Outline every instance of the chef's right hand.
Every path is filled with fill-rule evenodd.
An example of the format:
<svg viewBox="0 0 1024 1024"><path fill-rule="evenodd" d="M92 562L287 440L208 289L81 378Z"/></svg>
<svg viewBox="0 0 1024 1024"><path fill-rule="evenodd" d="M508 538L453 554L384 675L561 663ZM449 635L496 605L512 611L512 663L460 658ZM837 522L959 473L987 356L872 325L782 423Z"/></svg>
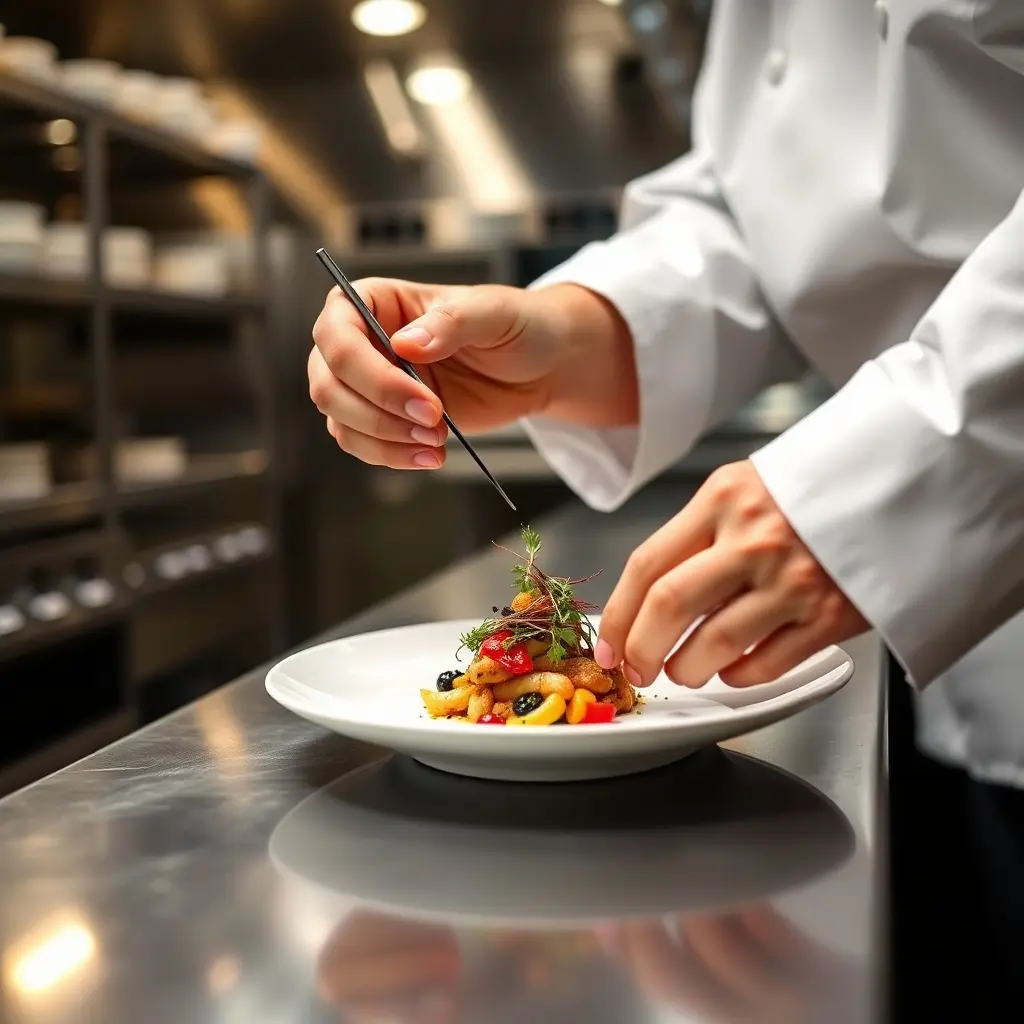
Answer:
<svg viewBox="0 0 1024 1024"><path fill-rule="evenodd" d="M540 412L576 422L612 426L635 421L637 403L632 348L627 328L612 307L593 293L572 284L529 290L497 285L465 286L427 285L373 277L354 284L390 338L397 355L416 365L424 386L409 377L378 349L356 309L336 287L331 291L313 330L314 345L308 360L310 395L340 447L367 463L405 469L433 469L442 466L447 432L442 420L442 408L463 429L471 433L501 426Z"/></svg>

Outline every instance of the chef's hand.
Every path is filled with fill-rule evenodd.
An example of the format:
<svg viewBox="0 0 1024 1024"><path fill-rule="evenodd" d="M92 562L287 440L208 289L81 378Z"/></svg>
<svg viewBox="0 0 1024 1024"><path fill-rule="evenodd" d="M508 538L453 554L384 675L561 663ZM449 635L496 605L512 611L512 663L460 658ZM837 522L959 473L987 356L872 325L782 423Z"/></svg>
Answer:
<svg viewBox="0 0 1024 1024"><path fill-rule="evenodd" d="M625 969L648 998L684 1011L702 1024L736 1024L755 1021L761 1024L805 1024L826 1019L841 978L841 965L766 904L723 914L705 914L680 917L673 928L661 920L637 922L602 930L602 943L613 960Z"/></svg>
<svg viewBox="0 0 1024 1024"><path fill-rule="evenodd" d="M348 917L330 937L321 952L317 968L318 987L322 997L343 1012L345 1021L355 1024L452 1024L458 1016L459 997L460 955L454 933L448 928L408 921L374 913L358 911Z"/></svg>
<svg viewBox="0 0 1024 1024"><path fill-rule="evenodd" d="M676 683L700 688L717 673L731 686L746 686L773 680L824 647L871 628L801 541L774 502L749 460L716 470L683 511L635 550L603 613L595 658L605 668L623 662L627 675L635 685L650 685L662 670ZM681 644L680 639L704 616Z"/></svg>
<svg viewBox="0 0 1024 1024"><path fill-rule="evenodd" d="M426 387L410 378L377 349L356 309L336 287L331 291L313 330L315 344L308 359L310 395L340 447L367 463L405 469L433 469L442 466L447 432L441 418L443 408L464 431L475 432L500 426L539 412L566 421L595 426L623 425L636 422L638 400L630 331L612 306L589 290L573 285L558 285L531 291L496 285L471 287L430 285L376 278L357 282L355 286L391 339L397 355L416 365Z"/></svg>

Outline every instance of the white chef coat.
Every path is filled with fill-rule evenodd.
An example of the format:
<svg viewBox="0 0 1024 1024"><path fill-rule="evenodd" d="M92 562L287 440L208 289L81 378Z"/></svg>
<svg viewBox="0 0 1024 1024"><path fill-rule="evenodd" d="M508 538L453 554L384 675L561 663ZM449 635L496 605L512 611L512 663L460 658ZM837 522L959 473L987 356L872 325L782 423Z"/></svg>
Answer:
<svg viewBox="0 0 1024 1024"><path fill-rule="evenodd" d="M603 295L620 310L634 335L642 412L637 428L592 430L535 418L524 425L553 468L592 506L609 511L682 455L706 429L771 383L796 377L810 363L840 389L834 397L753 457L760 476L795 529L921 687L957 665L925 694L926 747L985 773L1006 775L1024 760L1024 620L1015 620L962 662L974 646L1024 607L1024 96L1024 4L1019 0L717 0L696 100L693 152L627 187L620 233L585 249L538 283L577 282ZM992 676L987 692L976 687L976 668Z"/></svg>

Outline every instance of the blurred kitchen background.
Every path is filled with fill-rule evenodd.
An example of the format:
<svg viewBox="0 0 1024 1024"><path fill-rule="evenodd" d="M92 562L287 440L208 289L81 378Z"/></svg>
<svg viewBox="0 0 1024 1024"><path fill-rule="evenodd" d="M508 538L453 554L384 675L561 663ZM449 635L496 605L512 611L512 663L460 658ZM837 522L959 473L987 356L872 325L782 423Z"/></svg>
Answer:
<svg viewBox="0 0 1024 1024"><path fill-rule="evenodd" d="M586 242L613 233L621 188L629 179L683 154L689 144L689 109L710 3L695 0L289 0L8 0L0 52L0 687L0 792L50 771L223 683L518 525L458 447L441 474L399 474L365 468L337 451L308 399L305 372L311 327L329 285L312 252L326 242L352 277L374 274L440 281L527 283ZM825 395L818 381L773 390L711 435L673 471L682 488L758 447ZM529 520L572 498L515 430L480 440L486 458Z"/></svg>

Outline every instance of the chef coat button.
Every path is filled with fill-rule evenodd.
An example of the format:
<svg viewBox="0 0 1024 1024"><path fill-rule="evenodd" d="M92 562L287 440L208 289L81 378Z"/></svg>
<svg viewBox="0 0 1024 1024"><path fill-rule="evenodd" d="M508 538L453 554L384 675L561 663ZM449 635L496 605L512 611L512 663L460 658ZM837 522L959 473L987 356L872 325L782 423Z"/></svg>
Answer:
<svg viewBox="0 0 1024 1024"><path fill-rule="evenodd" d="M776 49L769 52L765 62L765 75L768 82L772 85L776 85L780 84L785 75L787 66L787 59L785 53L781 50Z"/></svg>
<svg viewBox="0 0 1024 1024"><path fill-rule="evenodd" d="M885 0L877 0L874 4L874 10L877 30L880 38L885 41L887 37L888 31L889 16L888 5Z"/></svg>

